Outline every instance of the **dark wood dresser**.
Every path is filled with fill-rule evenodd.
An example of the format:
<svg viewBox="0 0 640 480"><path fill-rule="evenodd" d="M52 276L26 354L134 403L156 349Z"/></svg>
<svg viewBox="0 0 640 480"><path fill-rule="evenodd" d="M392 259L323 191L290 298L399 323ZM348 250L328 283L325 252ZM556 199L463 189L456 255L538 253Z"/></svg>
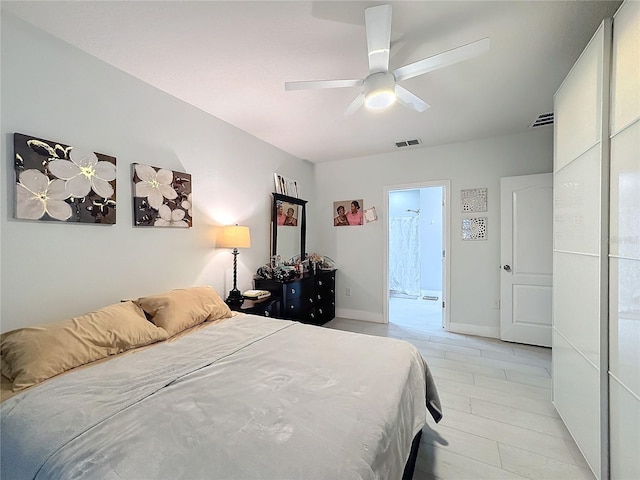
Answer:
<svg viewBox="0 0 640 480"><path fill-rule="evenodd" d="M266 279L259 277L254 278L255 289L271 291L272 298L280 298L280 304L278 310L278 317L318 325L322 325L335 317L335 282L336 270L320 270L315 274L305 274L288 281L281 282L271 279Z"/></svg>

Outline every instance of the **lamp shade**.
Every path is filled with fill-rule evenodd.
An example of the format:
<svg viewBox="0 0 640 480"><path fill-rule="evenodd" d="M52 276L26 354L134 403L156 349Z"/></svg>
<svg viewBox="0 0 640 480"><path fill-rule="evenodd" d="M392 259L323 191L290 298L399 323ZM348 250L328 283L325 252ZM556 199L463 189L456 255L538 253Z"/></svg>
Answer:
<svg viewBox="0 0 640 480"><path fill-rule="evenodd" d="M217 242L219 247L226 248L251 248L250 232L249 227L245 226L234 225L232 226L226 226L222 228Z"/></svg>

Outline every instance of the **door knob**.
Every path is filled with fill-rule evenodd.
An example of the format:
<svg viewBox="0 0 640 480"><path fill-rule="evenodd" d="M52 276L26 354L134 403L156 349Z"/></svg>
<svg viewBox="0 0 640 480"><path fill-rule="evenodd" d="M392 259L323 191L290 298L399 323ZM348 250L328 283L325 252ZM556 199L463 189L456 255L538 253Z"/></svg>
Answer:
<svg viewBox="0 0 640 480"><path fill-rule="evenodd" d="M504 265L503 269L507 272L510 272L511 271L511 267L508 265Z"/></svg>

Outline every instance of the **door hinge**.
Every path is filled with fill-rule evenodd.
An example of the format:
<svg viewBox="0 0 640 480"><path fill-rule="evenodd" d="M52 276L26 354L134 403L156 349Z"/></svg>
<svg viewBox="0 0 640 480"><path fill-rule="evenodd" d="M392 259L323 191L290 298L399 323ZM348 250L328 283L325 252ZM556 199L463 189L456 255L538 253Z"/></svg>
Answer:
<svg viewBox="0 0 640 480"><path fill-rule="evenodd" d="M443 300L442 305L443 310L445 307L445 303Z"/></svg>

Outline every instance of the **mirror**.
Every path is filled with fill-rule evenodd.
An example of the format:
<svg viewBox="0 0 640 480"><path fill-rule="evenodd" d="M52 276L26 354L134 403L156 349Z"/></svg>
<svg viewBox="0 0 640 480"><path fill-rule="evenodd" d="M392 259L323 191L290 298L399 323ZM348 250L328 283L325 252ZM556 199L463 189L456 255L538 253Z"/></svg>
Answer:
<svg viewBox="0 0 640 480"><path fill-rule="evenodd" d="M306 205L307 201L281 194L273 193L272 218L272 256L280 255L282 261L286 261L300 254L300 261L304 260L305 256L306 234Z"/></svg>

